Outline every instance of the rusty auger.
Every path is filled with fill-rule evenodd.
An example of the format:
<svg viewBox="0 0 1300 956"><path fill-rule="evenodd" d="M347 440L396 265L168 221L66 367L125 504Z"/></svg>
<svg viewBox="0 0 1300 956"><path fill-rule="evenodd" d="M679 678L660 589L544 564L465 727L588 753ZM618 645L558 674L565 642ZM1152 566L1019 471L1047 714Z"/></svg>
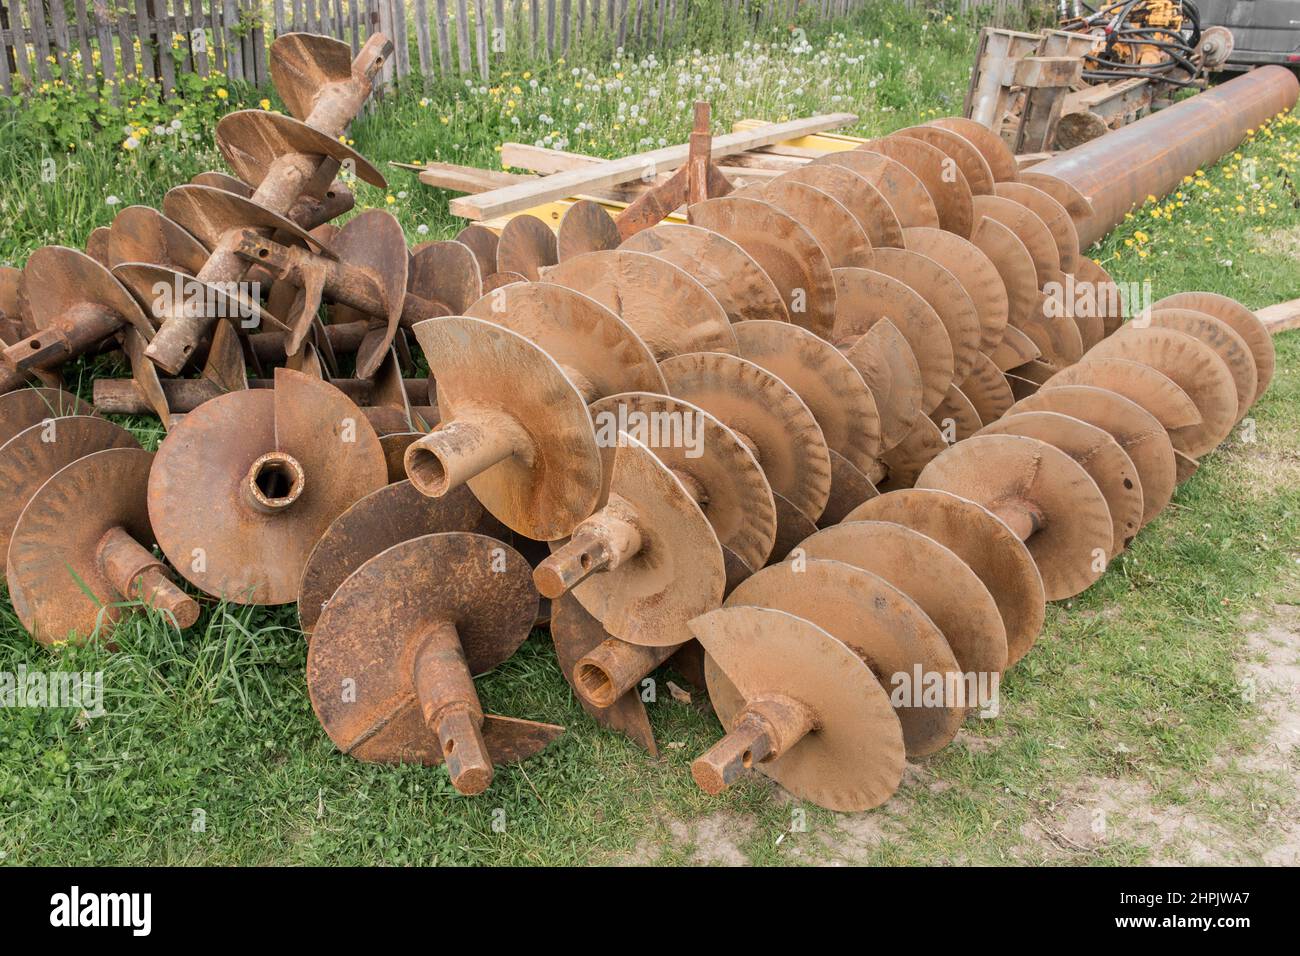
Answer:
<svg viewBox="0 0 1300 956"><path fill-rule="evenodd" d="M240 281L247 270L246 262L235 251L247 230L290 236L310 247L329 254L308 232L287 217L303 194L322 199L345 164L362 180L383 188L386 182L374 167L339 138L371 92L373 80L392 51L392 43L380 33L372 36L350 62L340 42L306 34L290 34L277 39L271 49L271 77L292 115L273 114L263 111L241 111L226 116L217 127L217 146L240 180L255 188L250 198L212 186L188 185L174 188L163 210L207 245L210 255L193 280L216 288ZM161 311L159 328L146 350L145 356L171 375L181 372L215 321L209 314L187 315L175 308Z"/></svg>
<svg viewBox="0 0 1300 956"><path fill-rule="evenodd" d="M499 540L461 532L426 535L395 544L366 561L346 578L326 605L315 625L308 655L307 679L313 705L328 735L343 752L365 761L446 764L453 787L464 795L480 794L490 785L496 765L515 762L535 755L563 732L558 726L484 713L472 678L506 661L527 637L536 617L538 600L527 561Z"/></svg>
<svg viewBox="0 0 1300 956"><path fill-rule="evenodd" d="M483 793L499 765L536 755L563 728L485 712L473 678L509 660L535 625L548 622L561 670L591 717L658 753L642 683L666 663L708 694L726 733L691 766L698 785L715 794L756 768L806 800L841 811L878 806L898 788L906 759L939 751L1039 637L1047 604L1086 590L1248 413L1274 374L1273 342L1256 316L1226 297L1187 291L1141 308L1085 252L1098 220L1118 208L1069 160L1022 171L997 135L965 118L942 118L871 140L817 136L767 169L738 189L712 162L707 109L697 108L688 159L677 172L635 192L624 212L585 198L556 213L513 215L410 250L393 216L365 209L339 228L330 221L354 206L351 177L382 185L379 173L341 140L392 47L377 35L356 56L336 41L295 33L272 45L272 77L291 115L238 111L218 124L217 143L233 174L207 172L165 194L161 212L133 205L89 238L86 253L50 246L0 277L0 472L12 490L0 507L10 592L22 623L43 643L111 635L129 607L146 605L184 628L199 607L171 578L153 544L195 588L232 602L299 605L312 706L333 743L361 761L444 763L457 792ZM169 431L155 456L76 398L49 386L66 360L107 348L124 352L132 377L95 382L99 411L157 415ZM433 374L412 380L409 331ZM343 355L356 355L355 377L339 375Z"/></svg>

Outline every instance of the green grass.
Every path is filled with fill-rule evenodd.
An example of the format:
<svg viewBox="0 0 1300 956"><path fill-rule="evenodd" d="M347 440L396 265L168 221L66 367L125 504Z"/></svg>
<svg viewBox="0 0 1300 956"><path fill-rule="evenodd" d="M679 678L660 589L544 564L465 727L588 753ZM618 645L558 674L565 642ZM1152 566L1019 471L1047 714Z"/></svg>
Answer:
<svg viewBox="0 0 1300 956"><path fill-rule="evenodd" d="M735 852L756 864L852 857L878 863L1137 862L1153 858L1153 844L1118 823L1115 838L1090 849L1049 845L1021 830L1036 819L1051 822L1094 777L1140 783L1158 808L1177 807L1254 848L1268 841L1267 815L1294 813L1294 781L1237 766L1264 732L1242 692L1245 616L1299 601L1295 542L1300 538L1300 335L1279 337L1278 378L1255 410L1256 441L1229 440L1095 587L1073 601L1051 607L1037 648L1003 682L1002 717L968 723L962 740L919 765L884 809L851 821L789 802L760 777L710 799L692 785L688 762L717 738L718 724L699 700L684 706L662 692L649 711L665 755L657 762L585 717L558 671L547 637L538 632L512 660L480 682L484 705L500 713L564 723L569 732L535 761L500 769L490 793L474 800L458 796L440 769L364 765L337 754L313 717L304 682L305 644L292 609L207 608L197 627L181 636L141 616L120 630L115 655L91 646L50 652L28 639L6 604L0 604L0 669L104 671L106 716L87 720L65 710L0 710L0 859L13 863L385 863L389 864L582 863L624 859L688 862L710 855L707 823L731 832ZM809 30L811 53L770 47L704 53L670 50L657 65L633 59L590 69L606 83L622 72L632 94L575 89L588 75L584 64L518 65L482 93L451 85L402 91L354 127L355 146L377 162L440 159L488 166L503 138L532 142L562 128L570 150L610 156L635 150L646 137L683 141L689 115L674 108L679 73L695 97L694 76L714 76L715 129L749 116L772 118L842 108L860 113L859 131L881 133L938 113L958 112L972 52L969 28L884 7L836 35ZM1294 188L1298 128L1293 118L1253 138L1240 152L1255 162L1265 209L1224 215L1222 199L1236 196L1239 159L1212 168L1170 220L1149 204L1093 253L1119 280L1152 282L1156 297L1192 287L1225 292L1254 307L1300 295L1300 274L1279 235L1300 232L1300 200ZM82 149L51 189L32 168L38 149L0 154L1 258L17 264L41 242L77 243L124 204L158 202L164 187L220 162L200 141L187 148ZM361 203L391 207L413 241L453 234L446 197L396 173L388 194L361 187ZM87 393L90 373L112 371L102 360L68 369L68 383ZM644 104L647 126L620 121L617 101ZM160 438L156 422L131 421L150 447Z"/></svg>

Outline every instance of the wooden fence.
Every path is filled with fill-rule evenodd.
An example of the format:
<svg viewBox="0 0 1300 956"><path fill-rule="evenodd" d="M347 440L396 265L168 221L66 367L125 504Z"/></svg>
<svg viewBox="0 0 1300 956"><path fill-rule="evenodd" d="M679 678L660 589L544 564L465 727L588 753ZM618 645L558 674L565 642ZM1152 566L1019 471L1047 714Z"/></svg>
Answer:
<svg viewBox="0 0 1300 956"><path fill-rule="evenodd" d="M562 55L576 43L596 38L610 45L661 45L684 29L692 13L692 0L0 0L0 86L7 95L54 79L98 89L104 80L111 89L119 77L138 75L159 81L166 96L171 94L180 73L213 71L260 86L267 82L267 45L280 33L302 31L325 34L350 43L354 52L375 29L387 33L395 43L395 55L385 67L384 83L408 74L478 76L486 83L493 63L511 54L539 57ZM758 28L799 17L833 18L857 10L873 0L716 0L714 8L740 25ZM995 19L1034 0L960 0L960 9L992 6ZM906 0L908 6L924 5L924 0Z"/></svg>

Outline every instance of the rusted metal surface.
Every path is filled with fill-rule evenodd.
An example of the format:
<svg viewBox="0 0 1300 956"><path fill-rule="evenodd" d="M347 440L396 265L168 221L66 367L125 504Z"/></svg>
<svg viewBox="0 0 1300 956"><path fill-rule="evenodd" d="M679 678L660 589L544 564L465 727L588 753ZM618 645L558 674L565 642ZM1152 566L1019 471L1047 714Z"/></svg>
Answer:
<svg viewBox="0 0 1300 956"><path fill-rule="evenodd" d="M714 353L697 353L669 358L661 366L671 394L707 410L731 429L754 453L774 493L785 499L811 523L822 514L830 493L830 459L820 426L803 400L780 379L755 364L737 357Z"/></svg>
<svg viewBox="0 0 1300 956"><path fill-rule="evenodd" d="M873 255L873 270L894 278L908 286L925 300L938 316L947 332L953 355L953 373L949 383L963 380L974 365L982 337L979 314L974 301L956 276L933 259L921 254L902 249L877 249Z"/></svg>
<svg viewBox="0 0 1300 956"><path fill-rule="evenodd" d="M834 272L837 293L835 322L831 339L839 346L850 346L876 323L886 319L894 324L905 339L917 364L922 392L920 410L928 414L939 404L954 376L955 367L951 342L938 314L921 295L903 281L875 270L841 269ZM892 447L899 442L895 431L887 447Z"/></svg>
<svg viewBox="0 0 1300 956"><path fill-rule="evenodd" d="M649 347L656 361L678 354L703 351L737 353L736 337L727 314L711 293L685 270L662 258L640 252L621 249L590 253L570 258L543 271L543 280L578 291L595 300L620 317Z"/></svg>
<svg viewBox="0 0 1300 956"><path fill-rule="evenodd" d="M67 465L93 452L109 448L139 448L139 442L126 430L102 418L80 415L47 418L27 427L0 444L0 485L7 489L0 499L0 554L7 555L11 536L24 507L46 480Z"/></svg>
<svg viewBox="0 0 1300 956"><path fill-rule="evenodd" d="M1088 357L1130 359L1163 373L1191 399L1200 415L1200 423L1172 430L1170 436L1176 450L1198 459L1219 444L1230 432L1237 419L1237 389L1228 367L1209 346L1190 336L1172 329L1128 325L1090 350Z"/></svg>
<svg viewBox="0 0 1300 956"><path fill-rule="evenodd" d="M781 177L758 188L754 198L760 198L793 217L807 228L826 254L832 267L868 267L871 261L871 243L860 223L838 199L814 186Z"/></svg>
<svg viewBox="0 0 1300 956"><path fill-rule="evenodd" d="M789 561L767 567L741 584L727 599L726 607L749 605L785 611L817 625L857 653L883 686L892 687L895 674L911 674L918 663L923 673L956 674L959 666L941 632L913 600L879 576L837 560L805 558L797 565ZM908 756L920 756L937 751L951 741L965 715L965 705L946 701L947 706L913 706L896 708Z"/></svg>
<svg viewBox="0 0 1300 956"><path fill-rule="evenodd" d="M919 366L906 338L892 321L883 318L876 321L860 335L846 335L839 343L839 348L862 377L875 403L880 423L880 445L882 451L896 446L913 426L920 412L923 395L923 385Z"/></svg>
<svg viewBox="0 0 1300 956"><path fill-rule="evenodd" d="M108 237L107 257L110 268L124 262L142 262L166 266L179 271L193 273L201 269L207 257L207 252L198 241L181 227L150 207L144 206L132 206L125 209L115 217Z"/></svg>
<svg viewBox="0 0 1300 956"><path fill-rule="evenodd" d="M584 397L551 357L523 336L489 322L467 317L447 317L423 321L413 328L438 384L439 424L432 432L406 449L406 474L421 492L438 498L465 482L491 514L515 531L538 540L552 540L568 535L597 505L601 489L601 457Z"/></svg>
<svg viewBox="0 0 1300 956"><path fill-rule="evenodd" d="M834 321L835 293L830 261L813 236L797 220L768 203L748 198L724 197L692 205L689 209L690 223L720 234L740 246L765 270L778 289L791 321L823 336L829 333Z"/></svg>
<svg viewBox="0 0 1300 956"><path fill-rule="evenodd" d="M943 152L929 143L910 137L895 134L881 139L867 141L859 150L881 154L903 165L917 177L933 201L940 227L959 236L969 237L976 215L972 209L972 191L959 165L949 161Z"/></svg>
<svg viewBox="0 0 1300 956"><path fill-rule="evenodd" d="M1255 362L1256 378L1254 394L1249 403L1257 401L1267 389L1272 380L1275 369L1275 351L1271 335L1256 315L1234 300L1222 295L1206 292L1185 292L1169 296L1154 303L1151 307L1152 313L1165 309L1190 309L1208 315L1225 323L1245 342Z"/></svg>
<svg viewBox="0 0 1300 956"><path fill-rule="evenodd" d="M28 288L42 290L40 295L29 296L30 319L34 333L5 347L0 365L0 392L20 383L26 370L53 368L72 358L87 353L126 325L131 325L148 337L154 330L135 301L104 267L84 253L66 247L46 246L33 252L23 269L23 282Z"/></svg>
<svg viewBox="0 0 1300 956"><path fill-rule="evenodd" d="M1137 470L1132 460L1117 440L1104 430L1083 420L1056 411L1019 411L987 425L976 434L984 435L1018 435L1038 439L1064 452L1077 462L1094 482L1105 500L1114 530L1114 539L1108 555L1112 559L1127 547L1141 525L1144 511L1143 490Z"/></svg>
<svg viewBox="0 0 1300 956"><path fill-rule="evenodd" d="M1244 139L1247 131L1295 105L1300 86L1294 73L1281 66L1265 66L1237 77L1090 142L1059 154L1033 167L1038 176L1053 176L1075 189L1092 204L1093 213L1077 222L1080 245L1086 247L1106 234L1149 195L1161 197L1201 166L1212 164Z"/></svg>
<svg viewBox="0 0 1300 956"><path fill-rule="evenodd" d="M882 450L880 417L874 397L852 362L826 340L793 323L767 322L741 322L734 326L742 357L769 371L797 393L816 419L828 448L840 454L854 467L870 478L879 474L877 459Z"/></svg>
<svg viewBox="0 0 1300 956"><path fill-rule="evenodd" d="M11 600L21 623L41 644L111 638L113 627L134 601L142 601L178 627L188 627L198 618L198 605L172 582L150 549L155 541L146 504L147 483L154 455L137 448L117 447L93 452L70 463L50 477L32 496L19 519L11 539L6 576Z"/></svg>
<svg viewBox="0 0 1300 956"><path fill-rule="evenodd" d="M355 502L388 482L387 466L377 436L357 407L331 385L287 369L276 370L274 390L252 389L220 396L200 406L175 426L160 446L149 483L149 508L163 551L189 581L207 593L240 604L282 604L296 601L302 573L312 546L332 521Z"/></svg>
<svg viewBox="0 0 1300 956"><path fill-rule="evenodd" d="M538 281L540 268L558 263L558 245L556 235L546 223L534 216L522 215L511 219L500 233L495 271L517 273L532 281Z"/></svg>
<svg viewBox="0 0 1300 956"><path fill-rule="evenodd" d="M775 182L799 183L813 187L831 196L851 214L859 225L870 248L881 246L902 247L902 233L896 212L878 189L864 178L845 166L826 164L810 164L782 174ZM859 264L869 268L869 262Z"/></svg>
<svg viewBox="0 0 1300 956"><path fill-rule="evenodd" d="M621 243L618 225L602 205L591 200L583 199L575 203L566 210L559 227L557 239L557 261L562 262L591 252L614 249Z"/></svg>
<svg viewBox="0 0 1300 956"><path fill-rule="evenodd" d="M881 804L897 789L905 762L902 729L884 689L856 653L815 624L781 611L758 607L727 607L693 621L692 630L706 649L706 674L711 701L728 735L692 765L693 778L708 792L718 792L733 782L750 765L779 782L797 797L834 810L864 810Z"/></svg>
<svg viewBox="0 0 1300 956"><path fill-rule="evenodd" d="M915 226L939 226L939 219L934 200L919 178L906 166L894 159L874 151L853 149L827 154L812 161L813 164L825 164L845 167L860 176L879 192L895 214L900 228Z"/></svg>
<svg viewBox="0 0 1300 956"><path fill-rule="evenodd" d="M457 241L435 241L422 244L412 250L407 289L409 295L429 303L436 303L447 308L447 314L462 314L484 294L481 265L474 251L467 245ZM402 320L405 326L419 320L407 315L408 308L404 303Z"/></svg>
<svg viewBox="0 0 1300 956"><path fill-rule="evenodd" d="M976 313L979 332L978 351L988 353L1000 342L1009 316L1009 301L1006 287L994 263L976 245L952 233L940 229L912 228L904 231L906 249L932 260L952 274L969 296Z"/></svg>
<svg viewBox="0 0 1300 956"><path fill-rule="evenodd" d="M74 395L61 389L42 387L21 388L0 396L0 443L6 443L27 428L47 420L69 415L90 416L96 413L94 408Z"/></svg>
<svg viewBox="0 0 1300 956"><path fill-rule="evenodd" d="M916 487L950 491L983 505L1006 524L1026 545L1040 572L1047 600L1058 600L1081 593L1104 573L1115 536L1107 501L1085 469L1064 452L1035 438L1012 435L980 435L954 445L927 465L918 478Z"/></svg>
<svg viewBox="0 0 1300 956"><path fill-rule="evenodd" d="M530 633L538 606L527 562L516 552L495 540L474 534L449 533L421 536L394 545L360 565L334 594L317 623L308 653L307 681L314 709L324 729L341 751L363 761L436 764L446 763L453 786L466 795L480 794L490 785L496 765L522 760L540 751L563 732L561 727L483 713L472 678L510 658Z"/></svg>
<svg viewBox="0 0 1300 956"><path fill-rule="evenodd" d="M1158 328L1169 328L1186 334L1212 349L1229 371L1236 389L1237 412L1236 421L1241 421L1255 400L1258 375L1252 351L1243 338L1225 322L1201 312L1189 309L1165 307L1144 312L1140 320Z"/></svg>
<svg viewBox="0 0 1300 956"><path fill-rule="evenodd" d="M1037 567L1027 548L992 512L974 501L946 492L918 488L897 491L866 502L846 518L846 523L861 520L893 522L924 534L951 550L980 578L999 608L1006 634L1009 667L1025 655L1039 636L1045 615L1045 599L1042 580Z"/></svg>
<svg viewBox="0 0 1300 956"><path fill-rule="evenodd" d="M195 209L194 219L209 227L225 225L221 238L204 242L214 252L195 277L207 283L238 281L245 271L242 261L230 254L225 237L237 228L272 228L298 235L302 230L283 217L312 182L332 182L343 160L361 161L356 168L362 179L383 184L382 176L338 140L371 91L371 83L392 50L392 43L381 34L372 35L362 46L345 77L339 70L310 94L291 93L301 106L311 103L310 111L301 121L260 111L229 116L218 126L218 146L244 179L257 187L248 201L226 192L231 201L224 204L214 197L222 191L200 186L178 187L183 190L205 190L205 205ZM173 375L183 368L214 320L209 316L186 316L173 309L160 315L160 330L146 351L148 358ZM287 34L272 44L272 58L291 47L296 51L285 61L302 64L313 55L338 59L345 45L319 37ZM301 84L311 71L285 67L279 75ZM203 241L205 237L165 205L164 211ZM230 211L228 216L212 215Z"/></svg>
<svg viewBox="0 0 1300 956"><path fill-rule="evenodd" d="M1019 177L1014 155L1002 139L987 126L965 117L945 117L928 121L925 125L950 130L960 135L977 148L988 165L991 175L996 182L1016 181Z"/></svg>
<svg viewBox="0 0 1300 956"><path fill-rule="evenodd" d="M973 570L950 549L918 531L887 521L854 521L821 530L799 545L808 558L840 561L879 576L917 604L942 632L963 673L988 674L1002 672L1007 664L1007 642L1005 626L991 594Z"/></svg>
<svg viewBox="0 0 1300 956"><path fill-rule="evenodd" d="M400 542L430 534L476 530L483 516L483 508L466 488L461 488L442 498L432 499L421 494L406 480L376 490L359 500L331 522L314 546L303 569L298 596L300 626L307 635L311 634L322 611L336 590L351 573L372 557Z"/></svg>
<svg viewBox="0 0 1300 956"><path fill-rule="evenodd" d="M672 649L643 648L612 638L596 618L592 617L573 595L564 595L555 601L550 630L561 672L574 689L584 710L602 725L622 733L653 756L659 756L658 745L637 685L617 695L608 695L611 699L609 703L597 705L581 692L573 678L579 662L595 649L604 645L617 645L638 660L644 661L647 653L653 655L651 659ZM636 683L649 674L648 670Z"/></svg>
<svg viewBox="0 0 1300 956"><path fill-rule="evenodd" d="M724 550L730 582L736 573L746 576L767 562L775 540L777 520L772 490L753 451L727 425L707 411L682 399L642 392L617 394L591 404L592 420L606 433L624 422L633 433L643 435L650 450L677 477L703 511ZM601 449L607 485L617 450L615 443L603 444Z"/></svg>
<svg viewBox="0 0 1300 956"><path fill-rule="evenodd" d="M637 334L627 322L594 299L575 290L549 282L514 283L486 295L469 309L467 315L507 328L530 340L557 363L587 402L624 391L667 391L649 344Z"/></svg>
<svg viewBox="0 0 1300 956"><path fill-rule="evenodd" d="M687 621L721 604L727 580L721 544L695 498L680 480L643 445L625 433L619 433L606 505L577 525L569 540L558 544L553 554L539 565L532 575L540 593L553 599L570 590L612 636L640 645L677 646L690 639Z"/></svg>
<svg viewBox="0 0 1300 956"><path fill-rule="evenodd" d="M1138 482L1142 495L1142 524L1148 523L1170 502L1175 483L1175 462L1173 448L1167 433L1156 418L1136 403L1114 392L1102 388L1080 385L1051 385L1016 403L1008 412L1009 416L1032 411L1056 412L1087 422L1107 432L1129 456L1138 475Z"/></svg>

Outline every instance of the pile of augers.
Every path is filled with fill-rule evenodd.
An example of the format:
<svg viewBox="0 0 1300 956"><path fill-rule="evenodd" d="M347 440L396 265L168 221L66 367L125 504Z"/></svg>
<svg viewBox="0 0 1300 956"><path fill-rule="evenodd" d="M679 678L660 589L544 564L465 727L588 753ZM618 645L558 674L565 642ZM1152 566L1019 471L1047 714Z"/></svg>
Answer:
<svg viewBox="0 0 1300 956"><path fill-rule="evenodd" d="M444 763L459 792L482 793L498 765L534 755L563 728L482 711L473 679L511 657L537 623L548 621L561 667L590 716L656 752L638 686L666 660L707 692L727 734L692 766L700 787L716 793L753 766L803 798L839 811L876 807L897 788L906 758L931 754L952 740L968 711L970 676L998 676L1033 647L1046 603L1083 592L1262 395L1274 370L1271 339L1250 310L1211 292L1172 295L1125 323L1109 277L1080 251L1074 221L1090 207L1063 179L1022 173L997 136L965 119L942 119L827 155L760 185L690 204L689 221L626 229L595 202L573 204L557 231L530 215L408 250L396 219L368 209L338 228L328 222L353 206L348 174L382 186L382 175L342 139L392 46L376 35L358 53L322 36L286 35L272 45L272 78L291 115L237 111L218 124L217 142L234 176L210 172L165 194L161 212L133 206L91 237L88 252L46 247L3 277L4 386L0 414L3 533L10 598L23 625L43 644L111 637L114 622L142 604L184 629L200 617L195 592L241 604L299 603L312 705L338 749L361 760ZM95 409L56 388L61 362L114 347L129 357L133 378L94 382ZM155 455L98 413L157 413L169 431ZM942 679L943 699L890 699L915 674ZM410 380L412 333L433 374ZM342 356L355 354L355 378L336 378Z"/></svg>

